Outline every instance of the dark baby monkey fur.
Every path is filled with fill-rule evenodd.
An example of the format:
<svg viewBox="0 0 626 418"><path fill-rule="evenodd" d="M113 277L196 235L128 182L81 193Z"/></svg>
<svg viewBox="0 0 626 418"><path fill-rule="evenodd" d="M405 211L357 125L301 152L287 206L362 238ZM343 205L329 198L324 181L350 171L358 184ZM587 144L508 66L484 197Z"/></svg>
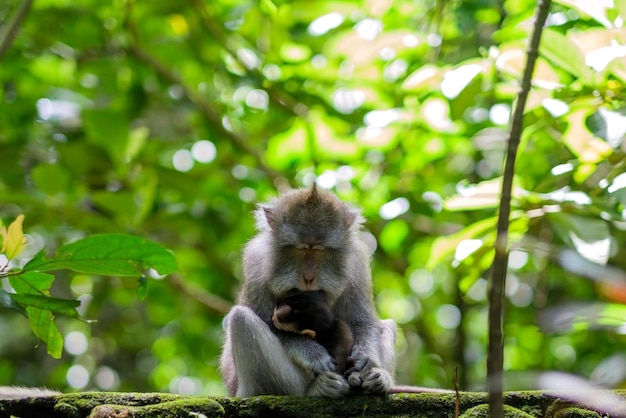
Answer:
<svg viewBox="0 0 626 418"><path fill-rule="evenodd" d="M321 291L299 291L295 289L277 301L272 319L274 326L282 331L298 333L317 340L335 359L337 373L343 373L347 370L348 358L354 342L353 334L346 322L336 318L327 302L325 293Z"/></svg>

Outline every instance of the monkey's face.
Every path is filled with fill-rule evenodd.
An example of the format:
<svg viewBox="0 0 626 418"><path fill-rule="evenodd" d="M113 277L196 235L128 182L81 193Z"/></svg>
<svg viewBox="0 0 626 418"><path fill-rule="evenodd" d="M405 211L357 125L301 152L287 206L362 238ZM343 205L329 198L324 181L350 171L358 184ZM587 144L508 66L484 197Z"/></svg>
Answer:
<svg viewBox="0 0 626 418"><path fill-rule="evenodd" d="M331 301L344 290L348 281L346 264L349 244L359 226L360 217L357 212L331 194L312 189L296 191L282 198L278 206L262 208L273 238L275 259L271 286L274 294L280 295L292 288L308 291L325 290L328 294Z"/></svg>
<svg viewBox="0 0 626 418"><path fill-rule="evenodd" d="M334 293L340 294L348 283L348 276L344 267L346 263L344 249L325 246L323 239L320 243L300 243L282 246L275 249L274 270L270 280L270 285L275 295L281 295L291 289L296 288L302 291L313 291L324 290L328 292L330 300L334 300Z"/></svg>

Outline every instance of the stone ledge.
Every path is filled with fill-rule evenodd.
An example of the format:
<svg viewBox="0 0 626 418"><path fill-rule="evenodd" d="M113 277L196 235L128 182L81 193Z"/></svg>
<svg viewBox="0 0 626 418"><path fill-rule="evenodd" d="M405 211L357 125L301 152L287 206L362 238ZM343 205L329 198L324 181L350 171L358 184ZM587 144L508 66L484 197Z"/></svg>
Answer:
<svg viewBox="0 0 626 418"><path fill-rule="evenodd" d="M335 400L321 398L285 396L262 396L243 399L239 398L199 396L187 396L158 393L146 393L86 392L80 393L37 397L15 400L0 400L0 417L92 418L197 417L253 418L258 417L293 418L308 417L315 418L338 417L455 417L457 398L455 394L397 394L386 396L356 396ZM576 391L532 391L510 392L505 394L506 417L537 417L560 418L589 417L626 417L626 390L588 392ZM488 417L486 393L460 392L459 397L460 417Z"/></svg>

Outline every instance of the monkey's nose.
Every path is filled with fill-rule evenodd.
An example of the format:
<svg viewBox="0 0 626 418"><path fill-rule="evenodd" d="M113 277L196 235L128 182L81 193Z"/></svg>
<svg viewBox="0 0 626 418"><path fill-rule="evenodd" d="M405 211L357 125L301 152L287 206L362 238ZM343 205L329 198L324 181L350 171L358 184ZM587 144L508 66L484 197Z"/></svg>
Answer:
<svg viewBox="0 0 626 418"><path fill-rule="evenodd" d="M302 278L302 280L304 288L303 290L317 290L316 287L316 278L314 274L304 274Z"/></svg>

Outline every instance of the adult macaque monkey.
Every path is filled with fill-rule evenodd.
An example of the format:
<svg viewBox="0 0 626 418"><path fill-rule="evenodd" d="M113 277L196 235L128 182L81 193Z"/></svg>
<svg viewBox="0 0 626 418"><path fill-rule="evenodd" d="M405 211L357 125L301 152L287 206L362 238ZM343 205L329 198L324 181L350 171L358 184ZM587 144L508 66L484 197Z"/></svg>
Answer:
<svg viewBox="0 0 626 418"><path fill-rule="evenodd" d="M375 311L372 292L369 249L359 236L363 219L358 210L341 201L331 193L313 188L294 190L258 208L255 213L259 232L246 246L243 253L243 267L244 281L236 304L226 317L224 323L226 334L220 366L229 394L243 397L266 394L281 395L306 395L338 398L348 394L351 390L366 393L388 393L393 383L396 325L390 320L380 321ZM349 360L354 366L343 375L336 372L334 359L319 342L304 335L276 331L272 324L272 315L278 299L294 289L305 291L324 291L335 316L349 325L353 333L354 343Z"/></svg>

